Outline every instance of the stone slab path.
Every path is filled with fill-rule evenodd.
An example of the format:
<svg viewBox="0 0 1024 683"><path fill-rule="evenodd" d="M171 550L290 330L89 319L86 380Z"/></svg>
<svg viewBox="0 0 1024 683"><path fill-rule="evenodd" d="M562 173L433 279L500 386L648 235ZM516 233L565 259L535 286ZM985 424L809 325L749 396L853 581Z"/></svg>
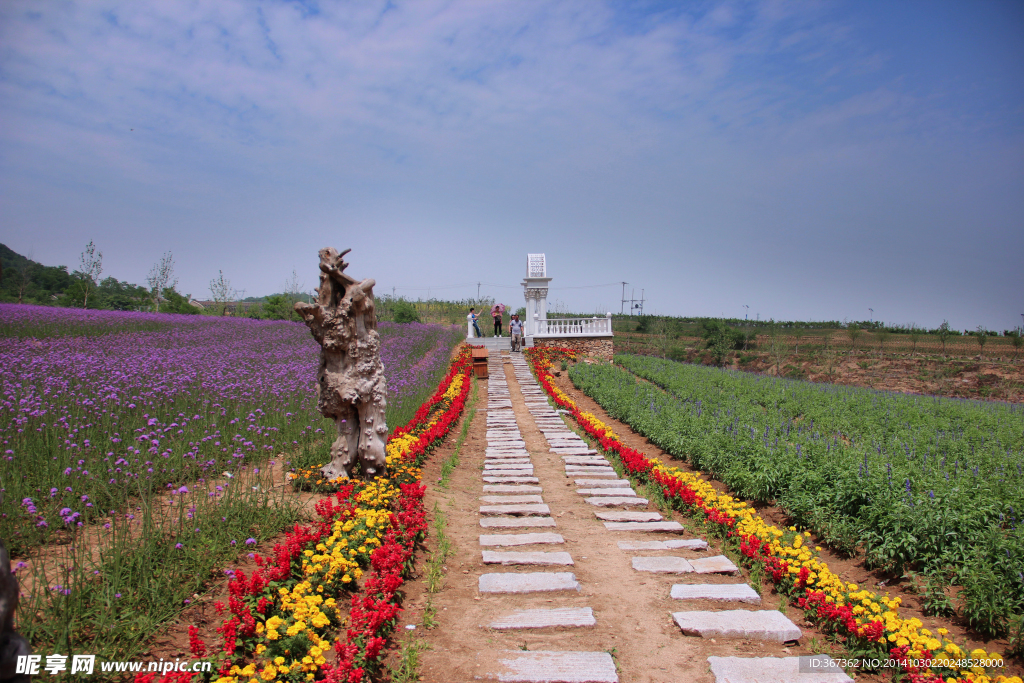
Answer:
<svg viewBox="0 0 1024 683"><path fill-rule="evenodd" d="M722 555L708 557L708 541L692 536L677 520L667 519L576 432L562 414L552 407L521 354L491 354L486 388L486 409L478 413L456 471L449 532L459 545L459 572L449 569L454 593L465 597L451 605L438 598L440 627L451 630L442 645L422 653L426 681L486 680L559 683L663 682L732 683L836 683L851 680L833 670L805 672L784 645L803 634L781 611L763 609L758 591L743 582L736 566Z"/></svg>

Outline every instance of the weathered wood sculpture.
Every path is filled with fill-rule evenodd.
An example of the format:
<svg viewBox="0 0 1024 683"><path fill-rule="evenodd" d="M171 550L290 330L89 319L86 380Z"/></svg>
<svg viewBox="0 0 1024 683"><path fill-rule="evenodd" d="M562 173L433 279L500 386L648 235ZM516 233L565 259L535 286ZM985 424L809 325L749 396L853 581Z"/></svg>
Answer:
<svg viewBox="0 0 1024 683"><path fill-rule="evenodd" d="M0 540L0 683L28 683L31 677L27 674L16 674L17 657L31 655L31 649L27 640L15 632L13 622L19 599L19 588L17 579L11 572L8 552L2 540Z"/></svg>
<svg viewBox="0 0 1024 683"><path fill-rule="evenodd" d="M319 250L321 276L315 304L296 303L295 307L321 348L318 376L318 407L323 415L335 421L339 435L331 447L331 461L320 470L328 480L351 475L354 462L360 463L362 478L373 479L385 472L385 443L387 428L385 420L386 384L380 353L380 339L377 331L373 293L374 279L357 281L343 272L348 265L343 258L350 250L339 253L332 247Z"/></svg>

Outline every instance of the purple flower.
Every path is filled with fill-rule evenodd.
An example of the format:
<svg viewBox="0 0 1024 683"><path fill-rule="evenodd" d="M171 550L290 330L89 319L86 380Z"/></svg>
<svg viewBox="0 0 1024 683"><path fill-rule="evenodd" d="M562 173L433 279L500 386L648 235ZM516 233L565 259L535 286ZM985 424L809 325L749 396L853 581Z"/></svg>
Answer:
<svg viewBox="0 0 1024 683"><path fill-rule="evenodd" d="M256 540L253 538L249 538L244 541L245 545L252 545L256 544Z"/></svg>
<svg viewBox="0 0 1024 683"><path fill-rule="evenodd" d="M174 547L179 550L183 548L183 544L179 542L180 543L176 543Z"/></svg>

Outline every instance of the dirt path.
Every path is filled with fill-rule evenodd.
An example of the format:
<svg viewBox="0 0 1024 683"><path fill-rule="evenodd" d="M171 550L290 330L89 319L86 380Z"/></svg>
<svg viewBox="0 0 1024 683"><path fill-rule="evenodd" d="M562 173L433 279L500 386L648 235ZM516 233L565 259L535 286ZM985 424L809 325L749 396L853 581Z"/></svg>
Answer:
<svg viewBox="0 0 1024 683"><path fill-rule="evenodd" d="M448 519L447 533L456 548L447 565L447 586L431 600L438 615L436 628L416 631L429 648L421 654L420 680L442 682L490 679L525 681L613 681L632 682L714 681L707 657L781 657L812 653L804 646L749 637L686 636L673 620L673 612L705 618L706 611L745 610L785 621L776 596L763 595L761 605L705 600L678 600L670 597L673 585L686 584L692 591L728 583L740 590L746 580L740 573L653 573L633 569L633 558L662 558L695 569L710 562L727 571L732 565L714 549L666 548L623 549L619 543L682 542L676 546L702 546L692 529L663 532L610 530L594 513L640 512L660 519L654 508L639 500L608 507L588 503L609 496L579 494L576 479L596 480L588 489L619 488L629 499L630 487L578 438L549 406L519 353L492 356L489 380L481 383L489 402L472 423L448 491L430 487L427 504L437 503ZM499 628L500 621L555 622L569 618L585 625L592 618L593 625ZM563 581L560 590L512 592L520 581ZM548 542L517 545L515 537L527 534L545 534L528 540ZM522 564L528 562L564 562L571 558L571 566ZM821 635L805 628L800 643ZM529 507L487 509L486 505L524 505ZM488 590L491 582L504 584L495 593ZM568 467L589 468L582 472L567 474ZM806 683L825 679L804 675ZM549 555L514 556L523 552ZM411 601L422 606L423 595ZM415 610L406 615L415 623Z"/></svg>

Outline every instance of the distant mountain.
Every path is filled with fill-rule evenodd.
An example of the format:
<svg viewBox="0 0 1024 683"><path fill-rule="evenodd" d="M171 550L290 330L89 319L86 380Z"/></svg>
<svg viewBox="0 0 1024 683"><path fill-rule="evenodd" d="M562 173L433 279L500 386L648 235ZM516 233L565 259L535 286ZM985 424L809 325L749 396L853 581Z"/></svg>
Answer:
<svg viewBox="0 0 1024 683"><path fill-rule="evenodd" d="M0 302L21 303L81 308L87 300L89 309L100 309L134 311L145 311L154 310L154 300L149 288L108 277L98 282L91 282L81 273L68 271L67 266L46 266L17 253L4 244L0 244ZM197 309L189 304L189 299L168 288L161 296L160 312L197 313ZM87 286L89 294L86 299Z"/></svg>

